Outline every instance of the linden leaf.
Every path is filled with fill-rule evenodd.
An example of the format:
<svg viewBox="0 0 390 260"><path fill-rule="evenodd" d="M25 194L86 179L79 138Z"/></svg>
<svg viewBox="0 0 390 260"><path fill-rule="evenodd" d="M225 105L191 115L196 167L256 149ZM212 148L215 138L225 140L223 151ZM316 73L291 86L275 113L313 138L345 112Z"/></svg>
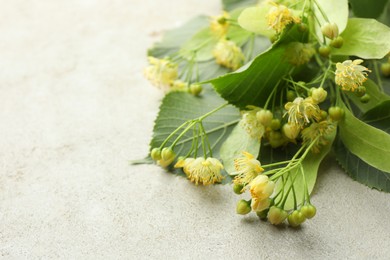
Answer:
<svg viewBox="0 0 390 260"><path fill-rule="evenodd" d="M256 4L259 1L255 0L222 0L223 8L224 10L229 11L239 8L248 6Z"/></svg>
<svg viewBox="0 0 390 260"><path fill-rule="evenodd" d="M332 55L342 55L357 56L366 59L382 59L390 50L390 28L374 19L356 18L350 18L348 21L347 27L341 35L345 41L343 45L340 49L334 48L332 50Z"/></svg>
<svg viewBox="0 0 390 260"><path fill-rule="evenodd" d="M362 0L349 0L350 4L351 4L352 10L355 15L355 16L365 18L378 18L384 11L385 6L388 2L388 0L376 0L374 4L372 1Z"/></svg>
<svg viewBox="0 0 390 260"><path fill-rule="evenodd" d="M275 35L275 31L269 28L269 26L267 22L266 16L270 8L270 5L268 5L262 4L264 5L258 6L250 7L243 10L238 18L238 22L240 26L246 30L263 35L269 37L273 37L271 36Z"/></svg>
<svg viewBox="0 0 390 260"><path fill-rule="evenodd" d="M349 151L358 157L366 163L384 172L390 172L390 160L388 160L390 153L390 135L385 132L367 124L353 116L351 112L344 106L345 116L343 120L339 122L339 133L342 141Z"/></svg>
<svg viewBox="0 0 390 260"><path fill-rule="evenodd" d="M390 100L386 100L365 113L362 117L363 121L390 134Z"/></svg>
<svg viewBox="0 0 390 260"><path fill-rule="evenodd" d="M244 129L240 125L236 125L232 132L226 140L222 145L220 151L220 155L224 165L226 171L229 175L235 171L234 164L234 159L244 156L242 154L243 151L249 152L257 158L260 148L260 142L255 139L250 137Z"/></svg>

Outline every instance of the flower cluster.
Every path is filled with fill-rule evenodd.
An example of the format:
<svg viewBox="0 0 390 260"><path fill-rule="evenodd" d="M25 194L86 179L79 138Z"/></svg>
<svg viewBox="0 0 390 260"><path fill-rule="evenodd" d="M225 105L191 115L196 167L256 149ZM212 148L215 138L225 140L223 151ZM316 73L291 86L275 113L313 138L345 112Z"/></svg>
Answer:
<svg viewBox="0 0 390 260"><path fill-rule="evenodd" d="M207 158L200 157L198 158L191 158L181 159L175 164L174 168L183 168L184 172L190 180L190 181L195 183L196 185L200 184L207 185L213 184L217 182L221 182L223 178L221 171L224 168L222 164L218 159L209 157Z"/></svg>
<svg viewBox="0 0 390 260"><path fill-rule="evenodd" d="M160 59L153 57L148 56L148 60L150 65L144 70L145 77L152 82L152 84L166 91L168 90L178 77L178 65L172 62L168 59Z"/></svg>
<svg viewBox="0 0 390 260"><path fill-rule="evenodd" d="M213 54L216 60L217 64L233 70L235 70L239 68L243 65L245 58L244 54L242 52L240 47L236 45L236 43L232 41L224 39L220 39L216 45L213 50Z"/></svg>
<svg viewBox="0 0 390 260"><path fill-rule="evenodd" d="M364 61L360 59L353 60L347 60L341 63L339 61L336 65L337 70L336 71L335 81L337 85L341 86L342 90L349 91L353 92L367 80L367 72L371 72L369 69L361 65L360 64Z"/></svg>
<svg viewBox="0 0 390 260"><path fill-rule="evenodd" d="M273 29L278 33L282 32L283 30L288 24L293 23L300 23L301 21L302 20L298 17L294 15L292 10L283 5L280 5L273 2L269 3L273 5L269 11L266 17L269 27Z"/></svg>

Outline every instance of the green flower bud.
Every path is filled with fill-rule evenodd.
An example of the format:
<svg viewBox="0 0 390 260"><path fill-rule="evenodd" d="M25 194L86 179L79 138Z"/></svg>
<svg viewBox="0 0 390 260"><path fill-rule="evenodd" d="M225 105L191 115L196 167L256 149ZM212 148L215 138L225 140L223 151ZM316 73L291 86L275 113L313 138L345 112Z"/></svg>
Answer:
<svg viewBox="0 0 390 260"><path fill-rule="evenodd" d="M278 225L282 223L287 217L288 215L288 213L284 210L275 206L273 206L269 209L268 214L268 216L267 217L270 223L274 225Z"/></svg>
<svg viewBox="0 0 390 260"><path fill-rule="evenodd" d="M326 111L322 110L320 111L321 115L320 113L321 116L321 119L324 120L326 120L328 115L328 113Z"/></svg>
<svg viewBox="0 0 390 260"><path fill-rule="evenodd" d="M174 152L171 148L166 148L168 147L164 148L163 149L161 153L161 159L165 161L173 161L174 157L176 156Z"/></svg>
<svg viewBox="0 0 390 260"><path fill-rule="evenodd" d="M287 101L292 102L293 102L296 97L297 97L295 92L291 90L288 90L287 93Z"/></svg>
<svg viewBox="0 0 390 260"><path fill-rule="evenodd" d="M370 100L370 95L366 94L364 94L360 99L361 102L364 103L368 103Z"/></svg>
<svg viewBox="0 0 390 260"><path fill-rule="evenodd" d="M325 101L325 100L327 96L327 91L325 90L321 87L320 87L312 90L312 92L311 96L314 102L317 104L322 102Z"/></svg>
<svg viewBox="0 0 390 260"><path fill-rule="evenodd" d="M238 195L243 193L243 190L244 186L240 184L235 184L234 183L233 188L234 193L238 194Z"/></svg>
<svg viewBox="0 0 390 260"><path fill-rule="evenodd" d="M287 123L283 125L282 130L284 135L289 139L293 140L298 137L298 136L300 132L300 127L297 125L291 123Z"/></svg>
<svg viewBox="0 0 390 260"><path fill-rule="evenodd" d="M330 107L328 111L330 117L333 121L337 121L336 122L341 120L344 116L344 110L341 108L336 106L334 107Z"/></svg>
<svg viewBox="0 0 390 260"><path fill-rule="evenodd" d="M380 68L382 73L385 77L389 77L390 75L390 63L388 62L386 63L381 64L381 68Z"/></svg>
<svg viewBox="0 0 390 260"><path fill-rule="evenodd" d="M293 211L293 212L289 214L287 218L288 222L291 227L296 227L300 225L300 223L298 223L297 224L295 215L298 213L294 213L298 211Z"/></svg>
<svg viewBox="0 0 390 260"><path fill-rule="evenodd" d="M313 205L309 204L308 205L302 206L300 210L303 215L308 219L309 219L313 218L316 214L316 209Z"/></svg>
<svg viewBox="0 0 390 260"><path fill-rule="evenodd" d="M191 84L190 87L190 93L195 96L197 96L201 93L203 89L201 85L199 84Z"/></svg>
<svg viewBox="0 0 390 260"><path fill-rule="evenodd" d="M280 129L281 125L281 123L280 119L272 119L270 127L271 127L271 129L275 131Z"/></svg>
<svg viewBox="0 0 390 260"><path fill-rule="evenodd" d="M236 209L236 213L241 215L245 215L251 212L251 208L250 201L243 200L239 200L241 201L238 201Z"/></svg>
<svg viewBox="0 0 390 260"><path fill-rule="evenodd" d="M360 86L358 87L356 92L354 92L357 97L361 97L365 95L366 93L366 88L364 86Z"/></svg>
<svg viewBox="0 0 390 260"><path fill-rule="evenodd" d="M285 140L281 132L277 131L271 131L269 137L269 142L272 148L276 148L282 146L285 142Z"/></svg>
<svg viewBox="0 0 390 260"><path fill-rule="evenodd" d="M295 217L297 219L295 219L297 223L301 224L302 223L306 220L306 217L301 213L303 212L299 211L298 212Z"/></svg>
<svg viewBox="0 0 390 260"><path fill-rule="evenodd" d="M343 38L340 36L338 36L338 37L332 40L330 44L332 47L337 48L341 48L344 42Z"/></svg>
<svg viewBox="0 0 390 260"><path fill-rule="evenodd" d="M161 150L158 148L153 148L150 154L152 159L156 161L161 159Z"/></svg>
<svg viewBox="0 0 390 260"><path fill-rule="evenodd" d="M303 23L300 23L298 26L298 30L303 33L304 32L306 32L308 28L307 24Z"/></svg>
<svg viewBox="0 0 390 260"><path fill-rule="evenodd" d="M324 36L332 40L333 39L339 36L339 31L338 27L336 23L326 23L321 27L321 31Z"/></svg>
<svg viewBox="0 0 390 260"><path fill-rule="evenodd" d="M328 46L323 46L319 47L318 51L321 56L325 58L329 57L330 51L331 53L331 48Z"/></svg>
<svg viewBox="0 0 390 260"><path fill-rule="evenodd" d="M265 210L256 212L257 216L262 220L267 220L268 210L268 209Z"/></svg>
<svg viewBox="0 0 390 260"><path fill-rule="evenodd" d="M261 110L256 113L257 120L264 126L266 126L266 127L270 125L273 118L273 115L271 111L269 110Z"/></svg>

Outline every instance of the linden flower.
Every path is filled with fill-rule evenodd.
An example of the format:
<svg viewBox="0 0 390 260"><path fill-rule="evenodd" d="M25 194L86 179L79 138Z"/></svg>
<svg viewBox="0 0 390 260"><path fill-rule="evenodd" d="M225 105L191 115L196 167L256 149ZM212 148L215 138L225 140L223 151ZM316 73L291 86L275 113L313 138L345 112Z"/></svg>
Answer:
<svg viewBox="0 0 390 260"><path fill-rule="evenodd" d="M288 122L290 123L298 125L299 125L302 129L305 124L310 123L310 119L312 119L319 120L321 117L320 113L320 109L316 103L315 103L311 97L304 99L300 97L297 97L293 102L289 102L285 104L285 110L286 108L288 115L289 113Z"/></svg>
<svg viewBox="0 0 390 260"><path fill-rule="evenodd" d="M270 206L270 200L268 199L264 199L262 200L257 198L253 198L251 204L252 210L258 212L260 212L266 209Z"/></svg>
<svg viewBox="0 0 390 260"><path fill-rule="evenodd" d="M268 176L264 175L258 175L257 177L250 182L250 191L252 198L255 198L261 200L267 199L271 196L273 192L275 187L275 183L273 181L269 180Z"/></svg>
<svg viewBox="0 0 390 260"><path fill-rule="evenodd" d="M225 36L230 25L228 21L227 21L230 17L228 13L226 12L224 12L220 15L211 17L210 24L210 28L211 30L216 36L221 37Z"/></svg>
<svg viewBox="0 0 390 260"><path fill-rule="evenodd" d="M342 90L351 91L353 92L367 80L367 73L372 71L360 64L364 61L360 59L353 60L347 60L342 63L338 62L336 65L335 80L336 84L341 86Z"/></svg>
<svg viewBox="0 0 390 260"><path fill-rule="evenodd" d="M301 21L299 17L294 16L292 10L283 5L279 5L273 2L270 2L273 6L269 11L267 15L266 16L267 21L269 26L275 30L277 34L278 33L282 32L283 30L288 24L293 23L300 23L300 20Z"/></svg>
<svg viewBox="0 0 390 260"><path fill-rule="evenodd" d="M224 178L221 173L221 169L223 169L223 166L219 160L214 158L208 157L210 158L205 159L202 157L194 159L195 158L188 158L183 160L179 160L174 167L177 168L183 168L183 170L189 179L197 185L200 183L204 185L207 185L219 182Z"/></svg>
<svg viewBox="0 0 390 260"><path fill-rule="evenodd" d="M154 85L167 91L171 85L178 77L178 65L174 63L167 59L160 59L153 57L149 56L148 59L150 65L144 70L145 77Z"/></svg>
<svg viewBox="0 0 390 260"><path fill-rule="evenodd" d="M245 152L242 152L244 156L240 158L238 158L234 160L234 164L236 171L234 174L237 174L233 181L235 184L239 184L244 186L248 184L250 182L262 172L265 170L261 167L261 166L260 162L251 154L248 152L243 151Z"/></svg>
<svg viewBox="0 0 390 260"><path fill-rule="evenodd" d="M315 153L319 153L320 151L320 147L324 145L327 145L329 142L328 138L336 129L335 125L327 121L322 121L318 123L313 123L308 127L302 130L302 134L303 142L305 145L309 145L313 142L315 142L312 147L312 151Z"/></svg>
<svg viewBox="0 0 390 260"><path fill-rule="evenodd" d="M216 60L217 64L229 68L233 70L235 70L242 66L244 62L245 58L244 54L242 52L241 48L235 44L235 42L224 39L220 39L216 45L213 50L213 54Z"/></svg>
<svg viewBox="0 0 390 260"><path fill-rule="evenodd" d="M311 44L305 44L298 42L291 42L287 47L285 52L285 56L288 62L294 66L298 66L303 65L309 62L312 57L315 53L315 50Z"/></svg>
<svg viewBox="0 0 390 260"><path fill-rule="evenodd" d="M261 139L265 132L265 128L259 121L257 117L257 112L260 111L260 108L252 106L248 108L252 109L251 110L243 111L242 114L242 118L239 124L243 127L246 132L253 138L256 139L261 140Z"/></svg>

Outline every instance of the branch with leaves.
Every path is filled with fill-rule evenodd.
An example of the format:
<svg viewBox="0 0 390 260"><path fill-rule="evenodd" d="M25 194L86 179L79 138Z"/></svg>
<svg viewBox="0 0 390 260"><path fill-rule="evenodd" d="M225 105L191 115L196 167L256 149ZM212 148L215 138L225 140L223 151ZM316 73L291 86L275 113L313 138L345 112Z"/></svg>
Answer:
<svg viewBox="0 0 390 260"><path fill-rule="evenodd" d="M386 192L390 191L390 73L390 4L385 0L368 7L366 1L352 0L281 0L275 1L223 0L224 10L219 16L209 17L201 16L193 19L180 28L167 32L161 41L155 44L148 52L149 65L145 70L145 77L166 93L155 123L149 158L169 171L185 176L196 185L208 185L218 183L231 183L236 194L243 194L249 191L250 200L239 200L236 210L238 214L247 214L253 211L260 217L276 225L287 222L294 227L315 216L316 210L311 201L311 193L315 184L320 163L330 151L334 151L337 161L352 178L370 187Z"/></svg>

